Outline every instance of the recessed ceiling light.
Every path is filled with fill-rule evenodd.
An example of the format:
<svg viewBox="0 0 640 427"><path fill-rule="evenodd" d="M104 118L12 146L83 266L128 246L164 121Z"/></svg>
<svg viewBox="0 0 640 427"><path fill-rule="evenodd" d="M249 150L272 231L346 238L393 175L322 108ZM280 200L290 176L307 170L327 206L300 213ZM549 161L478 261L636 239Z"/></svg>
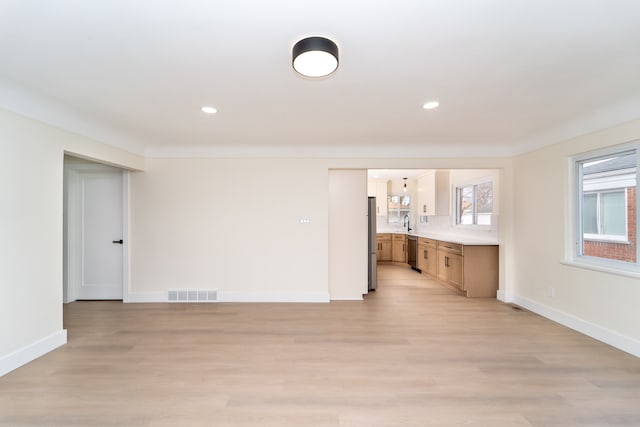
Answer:
<svg viewBox="0 0 640 427"><path fill-rule="evenodd" d="M439 102L437 101L430 101L423 104L423 109L434 109L438 107L439 106Z"/></svg>
<svg viewBox="0 0 640 427"><path fill-rule="evenodd" d="M209 114L213 114L217 113L217 109L213 107L207 106L205 106L200 109L205 113Z"/></svg>

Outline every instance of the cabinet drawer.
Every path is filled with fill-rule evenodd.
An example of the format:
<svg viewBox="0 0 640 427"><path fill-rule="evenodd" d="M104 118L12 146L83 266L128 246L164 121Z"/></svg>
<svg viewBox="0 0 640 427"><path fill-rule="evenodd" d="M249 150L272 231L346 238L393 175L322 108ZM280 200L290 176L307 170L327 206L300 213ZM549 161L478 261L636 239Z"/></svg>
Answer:
<svg viewBox="0 0 640 427"><path fill-rule="evenodd" d="M437 243L437 241L432 239L424 238L420 237L418 240L418 244L427 246L436 247Z"/></svg>
<svg viewBox="0 0 640 427"><path fill-rule="evenodd" d="M380 233L376 235L377 240L384 241L391 241L391 234L385 233Z"/></svg>
<svg viewBox="0 0 640 427"><path fill-rule="evenodd" d="M439 241L437 243L437 249L440 251L444 251L449 252L455 254L462 255L463 253L463 245L449 242Z"/></svg>
<svg viewBox="0 0 640 427"><path fill-rule="evenodd" d="M393 241L399 241L404 242L406 238L406 235L402 234L393 234L392 237Z"/></svg>

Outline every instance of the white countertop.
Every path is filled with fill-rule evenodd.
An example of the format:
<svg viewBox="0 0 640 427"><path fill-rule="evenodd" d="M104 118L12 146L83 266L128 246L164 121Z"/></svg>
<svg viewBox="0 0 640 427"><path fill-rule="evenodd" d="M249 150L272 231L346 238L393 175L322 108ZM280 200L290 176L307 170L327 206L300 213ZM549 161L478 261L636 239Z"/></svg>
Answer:
<svg viewBox="0 0 640 427"><path fill-rule="evenodd" d="M466 245L497 245L499 244L497 240L488 237L486 238L482 238L474 236L469 236L447 233L419 232L413 232L408 233L405 231L386 231L380 230L376 233L404 234L443 241Z"/></svg>

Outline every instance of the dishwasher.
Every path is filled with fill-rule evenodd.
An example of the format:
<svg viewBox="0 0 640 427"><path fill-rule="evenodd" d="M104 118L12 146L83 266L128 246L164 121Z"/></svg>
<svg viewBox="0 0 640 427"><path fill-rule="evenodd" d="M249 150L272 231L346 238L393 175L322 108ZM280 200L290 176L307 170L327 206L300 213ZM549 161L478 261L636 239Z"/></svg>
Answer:
<svg viewBox="0 0 640 427"><path fill-rule="evenodd" d="M412 269L418 272L422 272L417 266L417 250L418 240L417 236L408 235L408 263Z"/></svg>

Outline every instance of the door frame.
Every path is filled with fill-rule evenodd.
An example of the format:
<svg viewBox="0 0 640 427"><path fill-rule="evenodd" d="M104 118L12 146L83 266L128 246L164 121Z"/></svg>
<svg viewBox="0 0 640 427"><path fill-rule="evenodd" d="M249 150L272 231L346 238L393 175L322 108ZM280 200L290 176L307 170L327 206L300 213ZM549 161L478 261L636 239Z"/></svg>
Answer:
<svg viewBox="0 0 640 427"><path fill-rule="evenodd" d="M81 181L79 176L83 173L118 172L122 173L122 231L123 237L122 265L123 269L122 286L122 292L123 302L129 302L130 266L130 174L127 170L102 164L87 161L75 163L64 161L64 228L63 293L63 304L76 301L82 266L78 259L82 244L80 240L82 223L82 219L77 213L77 209L80 199Z"/></svg>

